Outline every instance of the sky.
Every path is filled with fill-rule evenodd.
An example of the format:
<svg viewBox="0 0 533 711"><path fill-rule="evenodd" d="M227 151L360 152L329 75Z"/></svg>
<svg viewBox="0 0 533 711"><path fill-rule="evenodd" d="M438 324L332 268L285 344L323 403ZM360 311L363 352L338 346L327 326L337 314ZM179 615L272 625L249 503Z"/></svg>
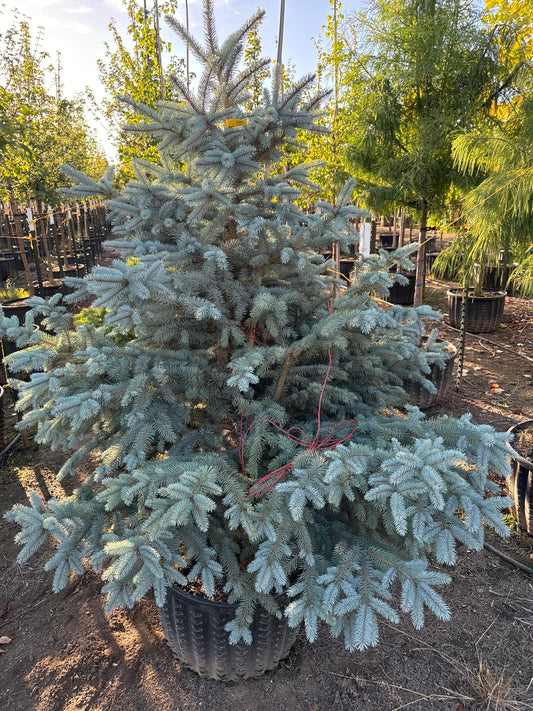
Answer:
<svg viewBox="0 0 533 711"><path fill-rule="evenodd" d="M12 10L16 9L30 21L33 37L37 36L39 26L43 28L40 47L49 53L51 62L57 63L57 51L61 53L61 78L65 95L69 97L89 86L98 99L104 94L98 78L97 61L105 58L104 42L110 39L108 24L113 17L125 38L128 20L121 0L0 0L0 29L11 23ZM283 61L295 63L298 76L314 71L316 63L316 51L313 39L318 37L331 9L329 0L286 0L283 51ZM277 51L276 41L279 23L280 0L215 0L215 13L219 38L223 38L239 27L260 7L267 11L261 30L263 55L275 58ZM191 30L197 37L202 31L202 0L189 0L189 22ZM183 57L185 53L179 40L163 22L161 28L163 38L173 42L173 54ZM103 124L95 124L99 140L109 157L113 159L111 146ZM361 7L364 0L343 0L342 11L345 15ZM177 18L185 22L185 1L178 0ZM145 0L149 10L153 7L153 0ZM137 2L142 7L142 0Z"/></svg>

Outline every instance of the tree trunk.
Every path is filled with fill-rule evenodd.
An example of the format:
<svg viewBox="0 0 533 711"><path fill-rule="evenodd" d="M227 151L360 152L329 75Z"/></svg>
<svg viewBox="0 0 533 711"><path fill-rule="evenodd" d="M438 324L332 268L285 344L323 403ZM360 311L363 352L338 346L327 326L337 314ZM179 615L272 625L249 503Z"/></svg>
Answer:
<svg viewBox="0 0 533 711"><path fill-rule="evenodd" d="M414 306L421 306L423 299L425 268L425 245L427 230L427 204L426 200L422 200L422 209L420 221L419 240L419 246L417 255L416 274L415 292L414 299Z"/></svg>
<svg viewBox="0 0 533 711"><path fill-rule="evenodd" d="M370 247L370 251L371 255L376 253L376 248L377 228L376 221L372 219L371 224L371 230Z"/></svg>
<svg viewBox="0 0 533 711"><path fill-rule="evenodd" d="M403 206L400 209L400 227L398 243L399 248L404 246L405 238L405 212Z"/></svg>

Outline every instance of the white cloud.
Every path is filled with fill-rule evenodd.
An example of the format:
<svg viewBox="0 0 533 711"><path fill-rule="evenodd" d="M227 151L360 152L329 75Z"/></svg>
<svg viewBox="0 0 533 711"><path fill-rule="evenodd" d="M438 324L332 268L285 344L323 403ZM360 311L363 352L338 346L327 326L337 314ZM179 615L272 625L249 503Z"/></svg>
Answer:
<svg viewBox="0 0 533 711"><path fill-rule="evenodd" d="M75 7L67 7L63 8L65 12L67 12L73 14L84 14L88 13L93 12L93 8L89 7L90 6L79 4L81 5L79 5Z"/></svg>
<svg viewBox="0 0 533 711"><path fill-rule="evenodd" d="M51 42L54 39L53 34L56 30L64 33L82 35L87 35L92 33L92 28L84 23L73 20L69 18L60 18L62 17L48 17L46 21L45 35Z"/></svg>
<svg viewBox="0 0 533 711"><path fill-rule="evenodd" d="M118 10L125 11L125 8L123 4L122 0L103 0L104 5Z"/></svg>

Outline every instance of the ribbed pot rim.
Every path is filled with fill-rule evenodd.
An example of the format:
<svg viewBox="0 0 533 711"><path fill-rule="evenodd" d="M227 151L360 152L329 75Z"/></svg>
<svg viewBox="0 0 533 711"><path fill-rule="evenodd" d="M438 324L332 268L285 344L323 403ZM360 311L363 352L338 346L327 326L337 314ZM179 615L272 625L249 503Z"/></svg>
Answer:
<svg viewBox="0 0 533 711"><path fill-rule="evenodd" d="M533 462L524 457L509 443L508 446L512 453L513 457L517 460L524 466L530 469L533 469ZM525 421L512 425L507 431L507 433L513 434L529 427L533 428L533 420L525 420Z"/></svg>
<svg viewBox="0 0 533 711"><path fill-rule="evenodd" d="M469 293L468 298L470 300L477 300L496 299L503 298L507 295L507 291L503 290L491 290L483 289L484 295L480 296L470 295ZM461 299L463 296L462 291L464 290L457 288L452 288L447 291L448 296L459 296Z"/></svg>
<svg viewBox="0 0 533 711"><path fill-rule="evenodd" d="M185 600L197 602L199 604L205 605L209 607L227 608L234 609L237 607L238 603L230 603L225 601L211 600L200 595L196 595L188 592L182 588L172 585L168 588L175 596Z"/></svg>
<svg viewBox="0 0 533 711"><path fill-rule="evenodd" d="M1 302L1 307L8 306L16 305L21 306L26 306L26 299L30 299L29 295L28 297L23 297L20 299L14 299L6 301Z"/></svg>
<svg viewBox="0 0 533 711"><path fill-rule="evenodd" d="M168 586L168 590L177 597L181 599L209 607L213 607L221 609L224 608L231 610L235 610L239 604L238 602L232 603L225 601L211 600L200 595L196 595L188 592L181 587L177 587L173 585ZM287 596L283 592L279 594L273 595L274 599L279 603Z"/></svg>

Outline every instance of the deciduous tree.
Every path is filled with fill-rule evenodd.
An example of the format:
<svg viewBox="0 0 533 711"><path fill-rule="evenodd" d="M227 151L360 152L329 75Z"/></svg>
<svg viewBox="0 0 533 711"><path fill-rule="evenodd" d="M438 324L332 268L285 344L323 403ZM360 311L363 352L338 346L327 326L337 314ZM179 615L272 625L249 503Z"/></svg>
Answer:
<svg viewBox="0 0 533 711"><path fill-rule="evenodd" d="M485 29L473 3L466 0L373 0L365 13L353 17L363 47L356 59L365 72L359 74L359 93L352 108L360 123L349 153L353 170L366 181L368 205L377 208L386 205L409 205L417 209L420 217L420 246L418 255L415 303L421 304L427 215L443 207L451 186L462 179L454 167L451 148L453 138L459 129L476 125L488 112L503 86L498 65L498 48L493 34Z"/></svg>
<svg viewBox="0 0 533 711"><path fill-rule="evenodd" d="M34 198L53 204L61 200L56 189L69 185L69 180L59 169L65 160L94 176L100 174L106 162L86 121L83 98L79 97L71 99L61 98L60 94L53 96L45 87L56 78L47 53L38 49L38 42L33 40L27 20L15 12L11 24L1 38L0 55L0 200L6 201L11 197L24 201Z"/></svg>

